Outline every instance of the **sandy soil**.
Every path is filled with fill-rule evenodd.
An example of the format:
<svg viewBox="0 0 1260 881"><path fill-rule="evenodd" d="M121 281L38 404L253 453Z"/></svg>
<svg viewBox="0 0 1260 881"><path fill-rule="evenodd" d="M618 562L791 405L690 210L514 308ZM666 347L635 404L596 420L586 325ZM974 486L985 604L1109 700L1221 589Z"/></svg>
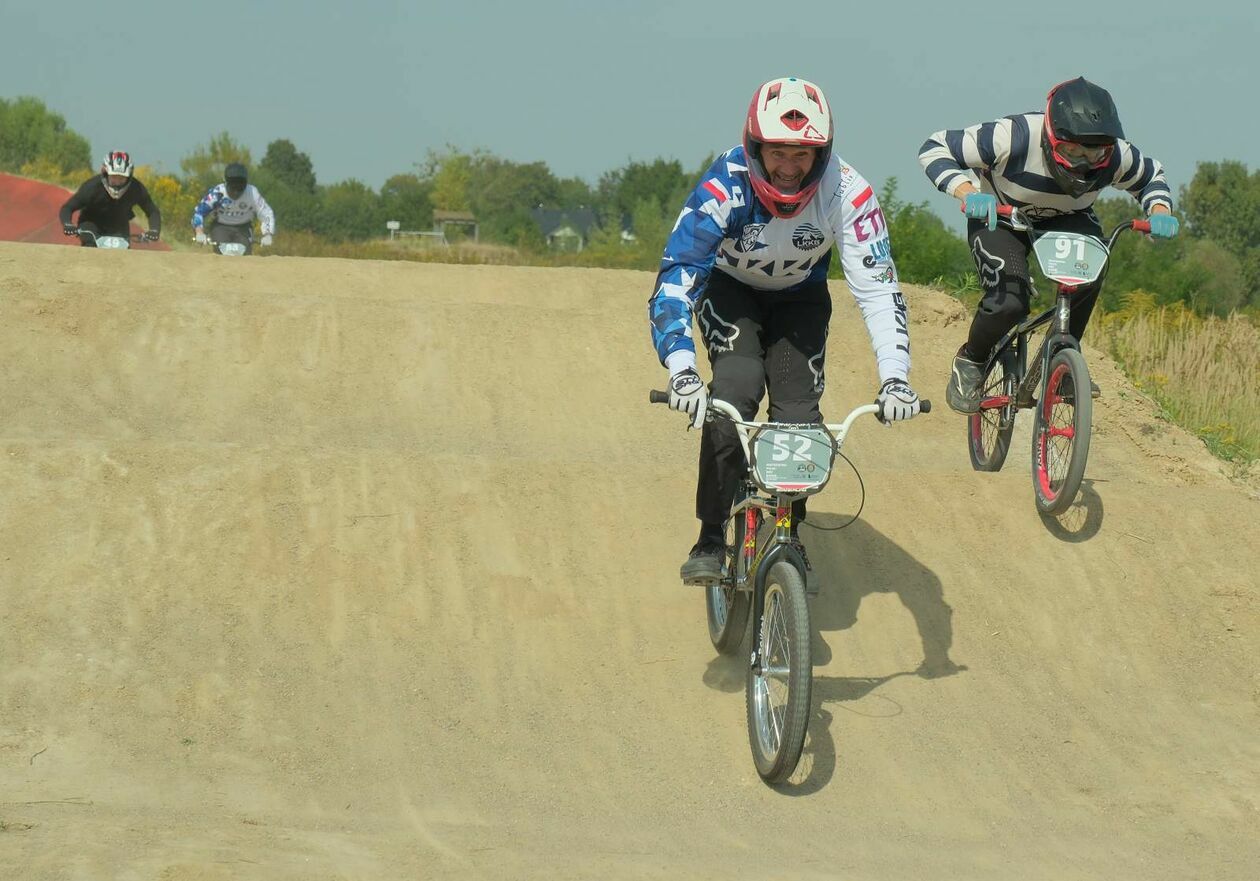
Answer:
<svg viewBox="0 0 1260 881"><path fill-rule="evenodd" d="M805 756L791 786L771 790L756 778L745 737L741 663L715 657L707 641L700 593L677 584L677 567L691 542L696 435L645 397L664 380L650 348L644 306L652 279L643 273L131 253L0 243L0 878L78 881L357 881L428 878L1253 879L1260 876L1260 501L1254 488L1231 482L1196 440L1162 421L1110 363L1090 352L1102 388L1087 486L1076 509L1047 522L1033 511L1025 419L1004 472L984 476L969 469L963 419L944 410L894 429L859 424L846 449L867 482L863 518L845 531L808 534L811 555L827 581L814 603L816 701ZM839 285L824 410L834 417L873 394L872 356L855 308ZM911 288L916 384L937 399L966 317L946 295ZM856 480L839 476L811 507L818 525L835 525L857 506Z"/></svg>

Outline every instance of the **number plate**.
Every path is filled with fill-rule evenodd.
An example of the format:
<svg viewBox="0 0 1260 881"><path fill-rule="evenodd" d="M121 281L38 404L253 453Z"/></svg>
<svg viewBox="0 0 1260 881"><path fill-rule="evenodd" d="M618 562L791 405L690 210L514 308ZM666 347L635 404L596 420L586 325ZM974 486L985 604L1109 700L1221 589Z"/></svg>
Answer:
<svg viewBox="0 0 1260 881"><path fill-rule="evenodd" d="M221 254L225 256L244 256L246 252L246 245L239 243L221 243L218 247Z"/></svg>
<svg viewBox="0 0 1260 881"><path fill-rule="evenodd" d="M1068 285L1081 285L1091 283L1099 277L1109 258L1109 253L1103 242L1093 236L1063 232L1048 232L1038 237L1034 244L1034 250L1046 278Z"/></svg>
<svg viewBox="0 0 1260 881"><path fill-rule="evenodd" d="M764 427L756 431L750 440L751 464L754 481L767 492L793 493L811 493L820 490L828 481L835 455L834 440L826 430L815 426L792 426Z"/></svg>
<svg viewBox="0 0 1260 881"><path fill-rule="evenodd" d="M96 245L98 249L129 249L129 240L123 237L107 236L101 236L96 239Z"/></svg>

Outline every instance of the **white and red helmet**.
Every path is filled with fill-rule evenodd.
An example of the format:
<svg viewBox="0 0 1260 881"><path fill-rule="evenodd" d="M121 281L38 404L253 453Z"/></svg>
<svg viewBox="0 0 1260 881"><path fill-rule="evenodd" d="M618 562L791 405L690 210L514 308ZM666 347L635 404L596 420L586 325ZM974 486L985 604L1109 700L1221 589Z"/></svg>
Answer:
<svg viewBox="0 0 1260 881"><path fill-rule="evenodd" d="M103 159L100 171L107 192L114 199L119 199L130 185L134 168L128 153L121 151L110 151ZM127 178L126 182L119 187L111 186L109 176L123 176Z"/></svg>
<svg viewBox="0 0 1260 881"><path fill-rule="evenodd" d="M748 161L750 177L755 193L766 208L777 217L785 218L796 216L815 194L831 156L833 140L833 127L829 104L821 89L813 83L794 77L782 77L768 81L758 88L749 106L743 137L743 144ZM782 193L772 185L761 158L762 147L768 144L817 147L813 165L795 193Z"/></svg>

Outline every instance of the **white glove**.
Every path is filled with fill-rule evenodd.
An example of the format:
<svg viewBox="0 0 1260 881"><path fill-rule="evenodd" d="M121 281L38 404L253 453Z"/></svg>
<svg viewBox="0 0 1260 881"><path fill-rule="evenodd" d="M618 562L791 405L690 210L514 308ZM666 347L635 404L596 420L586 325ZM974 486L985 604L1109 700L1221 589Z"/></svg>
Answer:
<svg viewBox="0 0 1260 881"><path fill-rule="evenodd" d="M260 245L265 247L272 246L272 238L271 234L264 234L260 240Z"/></svg>
<svg viewBox="0 0 1260 881"><path fill-rule="evenodd" d="M204 230L204 228L198 227L195 232L194 239L196 243L204 245L209 241Z"/></svg>
<svg viewBox="0 0 1260 881"><path fill-rule="evenodd" d="M912 418L920 412L920 398L904 379L892 378L884 382L874 402L881 408L876 415L881 422L888 423Z"/></svg>
<svg viewBox="0 0 1260 881"><path fill-rule="evenodd" d="M703 427L707 406L707 391L704 383L696 370L691 367L687 367L671 375L669 387L669 404L671 409L687 413L691 417L692 427L699 429Z"/></svg>

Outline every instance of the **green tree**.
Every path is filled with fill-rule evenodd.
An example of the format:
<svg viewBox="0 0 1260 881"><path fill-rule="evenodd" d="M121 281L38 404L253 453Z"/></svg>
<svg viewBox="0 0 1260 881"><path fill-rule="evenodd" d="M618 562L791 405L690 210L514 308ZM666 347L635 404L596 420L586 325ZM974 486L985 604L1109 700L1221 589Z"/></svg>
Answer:
<svg viewBox="0 0 1260 881"><path fill-rule="evenodd" d="M363 239L384 234L385 229L380 200L376 193L364 184L353 178L324 188L320 202L320 211L316 225L316 232L335 239Z"/></svg>
<svg viewBox="0 0 1260 881"><path fill-rule="evenodd" d="M432 196L432 183L421 179L417 174L396 174L389 178L382 187L380 195L381 209L386 220L398 220L403 229L416 230L423 230L431 228L433 211Z"/></svg>
<svg viewBox="0 0 1260 881"><path fill-rule="evenodd" d="M667 205L673 210L680 209L695 182L695 177L684 173L679 161L658 158L648 163L632 161L623 167L603 174L597 186L597 208L603 223L630 217L643 199L654 200L663 211Z"/></svg>
<svg viewBox="0 0 1260 881"><path fill-rule="evenodd" d="M286 139L279 139L268 144L267 151L259 165L259 169L267 171L273 180L283 184L296 193L314 195L316 191L317 182L310 157L296 148L292 142Z"/></svg>
<svg viewBox="0 0 1260 881"><path fill-rule="evenodd" d="M1260 171L1249 173L1243 162L1228 161L1199 163L1191 183L1181 190L1181 209L1188 233L1196 239L1211 239L1236 256L1242 267L1243 301L1260 307Z"/></svg>
<svg viewBox="0 0 1260 881"><path fill-rule="evenodd" d="M18 171L26 164L50 164L65 173L89 170L92 166L88 141L68 128L62 116L48 110L42 101L31 97L20 97L12 101L0 99L0 169Z"/></svg>
<svg viewBox="0 0 1260 881"><path fill-rule="evenodd" d="M180 166L188 185L203 192L223 180L223 173L226 165L232 162L239 162L250 168L252 164L250 151L236 141L225 131L212 137L208 143L197 147L180 161Z"/></svg>

